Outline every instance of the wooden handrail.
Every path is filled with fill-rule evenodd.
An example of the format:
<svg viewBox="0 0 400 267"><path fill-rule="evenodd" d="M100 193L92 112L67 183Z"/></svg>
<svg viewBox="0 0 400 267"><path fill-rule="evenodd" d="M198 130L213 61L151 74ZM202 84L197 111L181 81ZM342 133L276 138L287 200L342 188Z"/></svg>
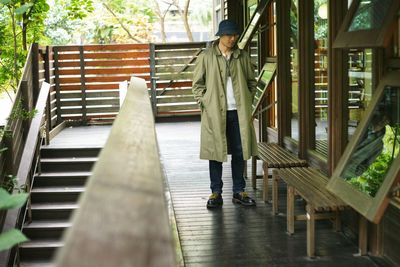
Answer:
<svg viewBox="0 0 400 267"><path fill-rule="evenodd" d="M49 95L50 85L44 81L41 87L36 106L36 110L37 112L31 122L26 140L17 172L17 180L19 186L26 185L27 191L30 192L32 178L34 171L32 171L36 165L38 153L38 145L40 145L40 130L45 112L47 103L47 99ZM20 209L15 209L7 211L4 224L3 231L4 232L13 228L20 228L20 221L19 223L20 215L24 211L24 207ZM4 258L10 261L14 261L15 250L10 250L2 253L8 254Z"/></svg>
<svg viewBox="0 0 400 267"><path fill-rule="evenodd" d="M77 266L95 267L108 266L176 266L172 237L169 224L166 201L164 197L163 173L159 157L154 125L154 120L145 81L138 78L132 78L124 103L113 125L109 138L101 152L85 191L79 200L79 208L73 218L73 226L67 233L65 237L65 245L58 253L56 259L56 266L62 267Z"/></svg>

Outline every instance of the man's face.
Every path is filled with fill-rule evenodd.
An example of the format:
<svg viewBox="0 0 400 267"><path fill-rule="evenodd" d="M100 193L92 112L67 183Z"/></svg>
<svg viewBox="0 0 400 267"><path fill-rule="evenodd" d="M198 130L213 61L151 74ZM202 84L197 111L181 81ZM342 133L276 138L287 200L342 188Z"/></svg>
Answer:
<svg viewBox="0 0 400 267"><path fill-rule="evenodd" d="M237 39L238 39L238 35L236 34L232 35L223 35L220 37L220 41L224 46L229 48L233 48L236 43Z"/></svg>

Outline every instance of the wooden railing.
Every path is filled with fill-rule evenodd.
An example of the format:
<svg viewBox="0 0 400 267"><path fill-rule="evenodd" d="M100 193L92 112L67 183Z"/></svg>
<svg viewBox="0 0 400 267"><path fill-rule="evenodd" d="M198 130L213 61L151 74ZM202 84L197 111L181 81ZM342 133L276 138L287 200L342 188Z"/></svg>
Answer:
<svg viewBox="0 0 400 267"><path fill-rule="evenodd" d="M46 115L48 106L48 100L50 89L50 85L43 81L35 107L36 113L30 125L24 146L16 176L16 181L18 186L22 186L29 194L32 186L33 177L37 171L38 164L40 156L40 147L42 143L42 140L49 136L48 129L49 129L46 124L47 119ZM25 217L27 218L26 222L31 220L30 203L30 194L27 203L27 209L24 208L9 210L6 214L2 231L7 231L13 228L21 228ZM3 253L9 254L5 258L9 259L9 262L19 261L15 256L17 252L17 248L12 249Z"/></svg>
<svg viewBox="0 0 400 267"><path fill-rule="evenodd" d="M42 82L46 81L51 84L53 79L50 60L51 56L49 52L50 48L42 48L35 44L30 47L24 68L22 77L18 87L12 110L8 118L6 126L4 128L4 134L0 141L0 148L7 148L7 150L0 155L0 183L3 183L6 176L11 175L16 175L27 138L28 131L31 123L31 119L26 119L21 116L21 112L32 112L37 101ZM47 103L54 108L48 110L48 121L46 122L50 131L56 124L54 107L55 103L55 95L53 91L53 87L50 87L50 96Z"/></svg>
<svg viewBox="0 0 400 267"><path fill-rule="evenodd" d="M146 84L143 79L132 78L124 103L114 123L107 141L101 152L85 191L79 201L79 209L74 215L72 228L68 232L65 239L65 246L57 252L56 266L63 267L77 266L98 267L107 266L176 266L175 261L171 232L168 219L166 201L164 196L163 173L160 161L155 132L154 121ZM134 134L134 138L125 138Z"/></svg>

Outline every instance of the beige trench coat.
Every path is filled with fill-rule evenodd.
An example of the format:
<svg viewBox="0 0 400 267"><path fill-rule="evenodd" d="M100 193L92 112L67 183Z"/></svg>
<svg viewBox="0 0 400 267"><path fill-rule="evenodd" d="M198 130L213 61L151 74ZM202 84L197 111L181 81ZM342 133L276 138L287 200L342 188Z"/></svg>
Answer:
<svg viewBox="0 0 400 267"><path fill-rule="evenodd" d="M193 77L193 82L192 89L194 97L200 106L201 112L201 138L200 159L215 160L221 162L227 161L227 157L228 151L226 133L226 123L227 101L226 95L227 67L226 61L219 49L218 50L218 40L214 42L213 46L205 50L197 59ZM243 155L244 160L248 160L252 156L257 155L257 142L252 117L252 103L256 89L256 83L254 70L247 52L239 49L236 47L233 52L229 65L229 69L231 74L235 99L237 107Z"/></svg>

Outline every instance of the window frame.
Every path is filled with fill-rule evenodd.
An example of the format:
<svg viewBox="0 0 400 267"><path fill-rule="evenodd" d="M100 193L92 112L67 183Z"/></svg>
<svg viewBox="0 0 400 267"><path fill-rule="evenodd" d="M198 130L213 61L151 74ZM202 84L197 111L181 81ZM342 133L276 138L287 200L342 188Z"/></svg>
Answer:
<svg viewBox="0 0 400 267"><path fill-rule="evenodd" d="M379 103L386 86L400 87L399 71L394 71L389 73L382 78L377 88L376 92L373 96L365 114L355 132L338 163L326 188L336 195L362 215L373 223L379 223L390 200L390 191L393 185L400 177L400 154L395 158L387 172L384 180L379 189L374 197L360 191L341 177L343 171L364 132L365 127L369 125L370 120L374 110Z"/></svg>
<svg viewBox="0 0 400 267"><path fill-rule="evenodd" d="M367 29L355 31L347 31L351 23L361 1L362 0L353 0L341 26L337 36L333 44L333 48L365 48L382 47L387 46L390 40L388 32L389 33L395 21L396 14L398 13L399 4L399 0L393 0L390 7L388 12L381 27L376 29Z"/></svg>
<svg viewBox="0 0 400 267"><path fill-rule="evenodd" d="M267 61L264 65L258 77L257 82L257 89L252 105L252 117L253 117L262 111L258 111L259 108L266 96L266 91L267 93L268 89L274 80L274 79L276 75L277 63L273 61L270 58L270 61ZM264 87L258 89L258 85L260 81L264 82L263 78L263 74L267 71L269 71L272 73L270 79L266 82L265 83ZM265 108L267 109L270 107L268 106ZM256 103L253 102L256 101Z"/></svg>
<svg viewBox="0 0 400 267"><path fill-rule="evenodd" d="M263 15L266 10L268 5L271 0L260 0L255 11L246 27L242 34L240 36L238 40L237 44L240 49L245 49L251 41L254 34L257 30L258 26Z"/></svg>

